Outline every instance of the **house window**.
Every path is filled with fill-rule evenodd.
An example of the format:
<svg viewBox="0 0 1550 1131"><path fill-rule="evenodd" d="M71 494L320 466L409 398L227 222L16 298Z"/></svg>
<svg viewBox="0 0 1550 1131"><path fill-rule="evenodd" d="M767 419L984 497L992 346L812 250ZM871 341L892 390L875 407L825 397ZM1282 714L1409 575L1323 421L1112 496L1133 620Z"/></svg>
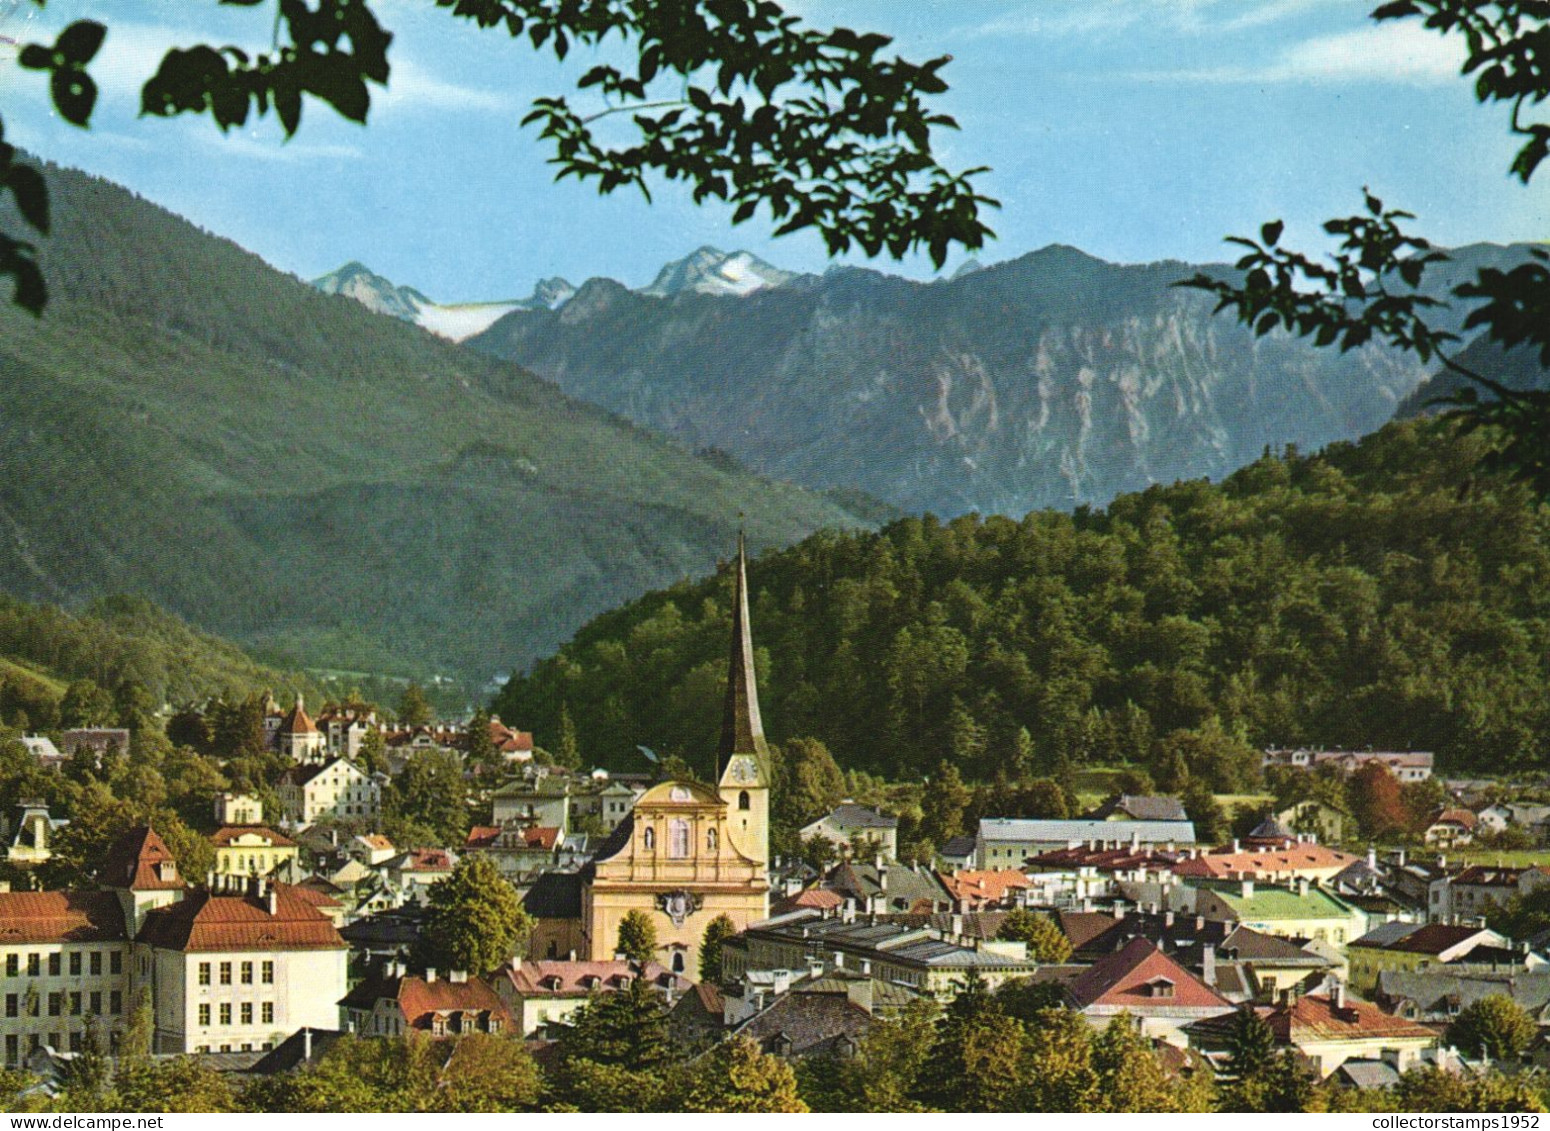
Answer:
<svg viewBox="0 0 1550 1131"><path fill-rule="evenodd" d="M90 1006L90 1011L93 1016L99 1015L102 1010L102 991L92 991L89 998Z"/></svg>
<svg viewBox="0 0 1550 1131"><path fill-rule="evenodd" d="M219 1004L219 1016L220 1024L224 1026L229 1026L232 1022L232 1012L231 1003L227 1002Z"/></svg>
<svg viewBox="0 0 1550 1131"><path fill-rule="evenodd" d="M683 973L685 970L685 965L684 956L682 951L675 951L672 960L672 971L675 973Z"/></svg>
<svg viewBox="0 0 1550 1131"><path fill-rule="evenodd" d="M219 964L219 983L222 985L232 985L232 962L223 962Z"/></svg>
<svg viewBox="0 0 1550 1131"><path fill-rule="evenodd" d="M274 1002L266 1002L261 1003L261 1021L265 1024L272 1024L275 1019L275 1007Z"/></svg>
<svg viewBox="0 0 1550 1131"><path fill-rule="evenodd" d="M18 994L12 993L6 995L5 1004L5 1016L9 1018L14 1018L19 1016L19 1012L20 1002Z"/></svg>
<svg viewBox="0 0 1550 1131"><path fill-rule="evenodd" d="M679 859L688 858L691 854L690 826L687 820L679 818L672 820L669 824L669 857Z"/></svg>
<svg viewBox="0 0 1550 1131"><path fill-rule="evenodd" d="M274 980L275 966L274 962L270 960L262 961L261 970L261 979L264 984L272 984Z"/></svg>
<svg viewBox="0 0 1550 1131"><path fill-rule="evenodd" d="M63 994L59 992L49 992L47 1000L47 1011L49 1016L54 1017L61 1016L63 1004Z"/></svg>
<svg viewBox="0 0 1550 1131"><path fill-rule="evenodd" d="M102 972L102 952L95 951L90 954L89 970L91 975L96 976L100 976Z"/></svg>
<svg viewBox="0 0 1550 1131"><path fill-rule="evenodd" d="M83 996L81 992L73 990L70 994L70 1014L73 1016L81 1016L83 1007Z"/></svg>
<svg viewBox="0 0 1550 1131"><path fill-rule="evenodd" d="M741 810L746 811L751 809L751 800L749 792L745 790L739 792L738 807Z"/></svg>
<svg viewBox="0 0 1550 1131"><path fill-rule="evenodd" d="M62 955L56 952L49 955L49 975L57 977L61 975L62 971Z"/></svg>
<svg viewBox="0 0 1550 1131"><path fill-rule="evenodd" d="M38 977L41 973L41 955L37 953L29 953L27 956L27 973L29 977Z"/></svg>
<svg viewBox="0 0 1550 1131"><path fill-rule="evenodd" d="M110 954L110 972L115 975L122 974L122 962L123 956L121 952L115 951Z"/></svg>
<svg viewBox="0 0 1550 1131"><path fill-rule="evenodd" d="M253 963L250 961L241 962L240 971L240 979L242 984L249 985L253 983Z"/></svg>
<svg viewBox="0 0 1550 1131"><path fill-rule="evenodd" d="M19 1063L20 1058L19 1043L19 1038L16 1034L6 1035L6 1062L8 1066L14 1066Z"/></svg>
<svg viewBox="0 0 1550 1131"><path fill-rule="evenodd" d="M244 1002L240 1004L240 1023L244 1025L251 1025L253 1022L253 1003L249 1002Z"/></svg>
<svg viewBox="0 0 1550 1131"><path fill-rule="evenodd" d="M69 972L71 976L80 976L82 972L82 956L80 952L72 952L69 956Z"/></svg>
<svg viewBox="0 0 1550 1131"><path fill-rule="evenodd" d="M10 977L14 977L18 976L20 967L19 959L19 955L15 953L11 953L6 956L6 975Z"/></svg>
<svg viewBox="0 0 1550 1131"><path fill-rule="evenodd" d="M211 963L207 962L200 962L198 968L198 984L207 986L211 984Z"/></svg>
<svg viewBox="0 0 1550 1131"><path fill-rule="evenodd" d="M201 1026L208 1026L211 1022L211 1007L209 1003L201 1003L198 1007L198 1024Z"/></svg>

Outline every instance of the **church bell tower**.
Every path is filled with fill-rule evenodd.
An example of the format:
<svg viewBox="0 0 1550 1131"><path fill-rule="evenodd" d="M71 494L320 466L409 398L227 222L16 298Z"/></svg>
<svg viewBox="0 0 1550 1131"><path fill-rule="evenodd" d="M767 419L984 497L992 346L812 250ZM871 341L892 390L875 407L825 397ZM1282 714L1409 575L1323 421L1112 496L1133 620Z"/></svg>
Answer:
<svg viewBox="0 0 1550 1131"><path fill-rule="evenodd" d="M740 532L738 542L729 669L720 742L716 758L721 771L718 791L727 805L730 842L745 856L763 866L769 862L770 760L759 709L750 622L744 538Z"/></svg>

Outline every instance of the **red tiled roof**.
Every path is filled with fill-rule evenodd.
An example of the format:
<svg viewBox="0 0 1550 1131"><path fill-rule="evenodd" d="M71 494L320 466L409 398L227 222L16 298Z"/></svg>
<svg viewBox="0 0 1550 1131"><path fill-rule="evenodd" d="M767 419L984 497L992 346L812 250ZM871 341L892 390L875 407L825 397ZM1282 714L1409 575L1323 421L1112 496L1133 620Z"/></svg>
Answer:
<svg viewBox="0 0 1550 1131"><path fill-rule="evenodd" d="M1003 902L1016 890L1029 888L1031 884L1026 875L1014 869L962 871L952 874L938 873L939 879L955 901L964 900L978 904Z"/></svg>
<svg viewBox="0 0 1550 1131"><path fill-rule="evenodd" d="M431 849L413 849L406 852L396 859L397 866L400 871L450 871L455 867L450 853L443 849Z"/></svg>
<svg viewBox="0 0 1550 1131"><path fill-rule="evenodd" d="M139 938L159 948L188 952L215 951L346 949L347 945L330 922L318 909L318 894L307 890L304 894L291 886L275 884L273 888L276 910L270 914L268 896L216 894L200 889L171 906L149 912Z"/></svg>
<svg viewBox="0 0 1550 1131"><path fill-rule="evenodd" d="M108 886L138 891L159 890L181 890L186 886L177 873L176 861L160 836L151 827L143 826L125 832L106 853L99 878Z"/></svg>
<svg viewBox="0 0 1550 1131"><path fill-rule="evenodd" d="M299 698L291 711L284 716L279 728L280 734L313 734L318 733L317 728L305 711Z"/></svg>
<svg viewBox="0 0 1550 1131"><path fill-rule="evenodd" d="M370 1011L381 999L396 1000L409 1028L430 1029L434 1014L454 1012L488 1013L502 1020L508 1032L512 1024L510 1012L491 986L480 978L470 977L463 981L454 982L444 975L431 982L420 976L384 977L380 973L359 983L339 1004L352 1008Z"/></svg>
<svg viewBox="0 0 1550 1131"><path fill-rule="evenodd" d="M239 837L246 835L260 835L269 841L268 847L296 847L296 842L265 826L259 825L228 826L220 828L209 836L210 841L217 847L229 847Z"/></svg>
<svg viewBox="0 0 1550 1131"><path fill-rule="evenodd" d="M1117 952L1098 961L1070 984L1070 991L1080 1007L1085 1008L1096 1005L1124 1007L1144 1014L1150 1007L1190 1008L1233 1007L1228 1002L1188 970L1160 951L1148 939L1137 937ZM1146 993L1144 988L1164 978L1173 984L1173 991L1170 997L1159 997Z"/></svg>
<svg viewBox="0 0 1550 1131"><path fill-rule="evenodd" d="M1328 995L1304 995L1289 1005L1277 1006L1265 1017L1280 1043L1300 1044L1318 1041L1429 1038L1436 1040L1437 1033L1417 1023L1385 1012L1376 1005L1347 998L1343 1007L1338 1010Z"/></svg>
<svg viewBox="0 0 1550 1131"><path fill-rule="evenodd" d="M845 897L839 893L826 888L810 887L777 902L771 914L785 914L799 909L810 908L821 910L831 910L843 905Z"/></svg>
<svg viewBox="0 0 1550 1131"><path fill-rule="evenodd" d="M1179 862L1172 869L1177 876L1207 878L1231 878L1241 876L1278 875L1302 871L1341 869L1361 860L1359 856L1334 850L1320 844L1305 843L1259 852L1241 852L1209 853Z"/></svg>
<svg viewBox="0 0 1550 1131"><path fill-rule="evenodd" d="M1504 887L1518 888L1520 877L1525 873L1537 870L1546 872L1544 868L1537 869L1530 867L1507 867L1483 865L1471 865L1454 876L1452 882L1457 885Z"/></svg>
<svg viewBox="0 0 1550 1131"><path fill-rule="evenodd" d="M0 892L0 945L31 943L114 941L127 939L122 907L115 892L52 891L38 892Z"/></svg>
<svg viewBox="0 0 1550 1131"><path fill-rule="evenodd" d="M375 850L392 850L395 846L386 836L379 834L361 834L356 838L368 847Z"/></svg>
<svg viewBox="0 0 1550 1131"><path fill-rule="evenodd" d="M1074 950L1079 950L1086 944L1116 925L1119 921L1115 916L1106 913L1089 912L1057 911L1056 916L1057 924L1070 942Z"/></svg>
<svg viewBox="0 0 1550 1131"><path fill-rule="evenodd" d="M1456 824L1467 830L1473 830L1477 825L1477 816L1466 808L1447 808L1440 811L1432 821L1432 826L1443 824Z"/></svg>
<svg viewBox="0 0 1550 1131"><path fill-rule="evenodd" d="M499 826L472 826L465 841L465 848L471 849L488 848L494 845L502 830Z"/></svg>
<svg viewBox="0 0 1550 1131"><path fill-rule="evenodd" d="M571 996L586 995L595 989L603 993L624 988L634 975L630 962L606 960L596 961L541 960L522 962L520 968L510 965L503 967L497 975L508 980L514 991L526 996ZM672 976L665 967L649 961L644 968L647 981L659 983Z"/></svg>

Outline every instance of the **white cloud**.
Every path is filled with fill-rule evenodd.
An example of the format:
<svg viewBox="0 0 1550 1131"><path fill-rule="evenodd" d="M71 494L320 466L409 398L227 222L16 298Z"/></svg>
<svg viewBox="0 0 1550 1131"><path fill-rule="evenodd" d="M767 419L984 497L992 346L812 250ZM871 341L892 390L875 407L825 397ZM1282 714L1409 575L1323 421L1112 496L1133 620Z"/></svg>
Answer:
<svg viewBox="0 0 1550 1131"><path fill-rule="evenodd" d="M283 141L261 129L232 132L224 135L204 122L202 128L192 130L189 135L197 144L214 150L224 157L271 162L292 163L331 160L354 160L363 157L362 152L354 146Z"/></svg>
<svg viewBox="0 0 1550 1131"><path fill-rule="evenodd" d="M1328 8L1338 4L1350 5L1350 0L1084 0L1038 0L963 30L972 37L1097 37L1126 31L1142 26L1195 35L1228 34L1279 22L1317 8Z"/></svg>
<svg viewBox="0 0 1550 1131"><path fill-rule="evenodd" d="M511 112L515 106L509 96L497 91L466 86L440 78L410 58L390 55L391 70L387 92L380 92L373 88L374 102L389 107L417 107L438 110L500 112Z"/></svg>
<svg viewBox="0 0 1550 1131"><path fill-rule="evenodd" d="M1283 49L1270 63L1261 66L1233 65L1192 70L1145 72L1131 77L1166 81L1261 84L1374 82L1413 85L1443 85L1457 81L1467 50L1457 37L1444 37L1412 23L1378 25L1346 33L1310 39Z"/></svg>

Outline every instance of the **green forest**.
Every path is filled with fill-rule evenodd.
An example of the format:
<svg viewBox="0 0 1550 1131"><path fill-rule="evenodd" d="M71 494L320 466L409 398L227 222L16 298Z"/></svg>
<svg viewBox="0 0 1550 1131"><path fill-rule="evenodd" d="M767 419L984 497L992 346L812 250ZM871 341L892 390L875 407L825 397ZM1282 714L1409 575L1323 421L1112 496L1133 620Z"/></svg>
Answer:
<svg viewBox="0 0 1550 1131"><path fill-rule="evenodd" d="M1218 484L1192 480L1119 497L1108 509L1009 517L904 518L875 533L822 532L749 566L764 723L772 739L819 738L843 767L913 781L946 759L970 779L1064 774L1084 765L1138 765L1164 783L1191 777L1225 793L1257 786L1259 747L1292 744L1434 750L1443 770L1511 772L1545 764L1550 715L1544 692L1550 631L1550 566L1545 511L1523 487L1478 469L1485 440L1433 419L1397 423L1356 444L1336 444L1316 455L1272 452ZM715 577L653 593L592 621L566 647L505 687L494 709L536 731L542 745L567 728L585 761L635 769L637 743L681 757L706 774L718 726L732 581L725 567Z"/></svg>

